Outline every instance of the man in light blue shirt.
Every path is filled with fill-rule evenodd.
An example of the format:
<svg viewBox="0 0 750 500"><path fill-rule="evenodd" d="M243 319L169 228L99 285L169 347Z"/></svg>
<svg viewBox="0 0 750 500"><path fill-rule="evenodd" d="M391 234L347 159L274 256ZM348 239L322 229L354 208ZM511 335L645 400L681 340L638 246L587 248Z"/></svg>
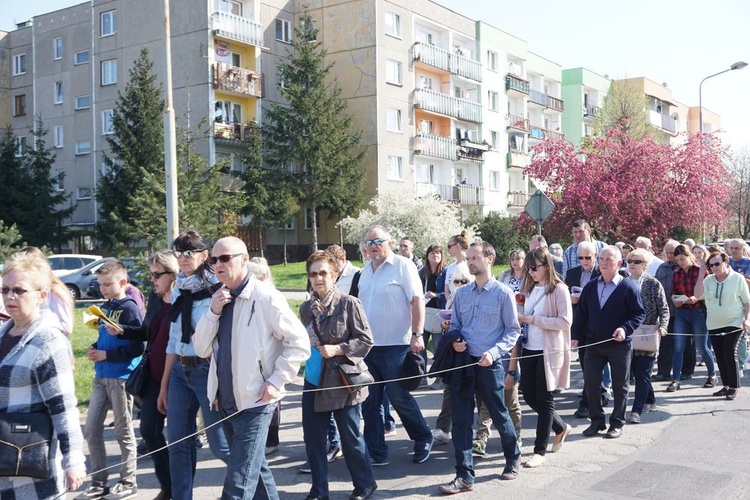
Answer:
<svg viewBox="0 0 750 500"><path fill-rule="evenodd" d="M454 301L449 335L458 335L452 346L457 353L468 352L473 364L466 367L463 376L474 380L475 391L459 390L455 386L450 387L452 418L452 436L456 460L456 478L438 489L445 494L453 494L472 490L475 476L472 453L472 428L475 392L482 398L490 413L495 427L499 430L506 464L500 478L504 480L512 480L518 476L520 452L514 427L505 404L504 395L505 372L501 359L511 352L520 335L520 330L513 291L492 277L491 270L496 255L493 246L486 242L476 242L471 244L467 252L467 261L470 273L476 277L476 281L457 290Z"/></svg>

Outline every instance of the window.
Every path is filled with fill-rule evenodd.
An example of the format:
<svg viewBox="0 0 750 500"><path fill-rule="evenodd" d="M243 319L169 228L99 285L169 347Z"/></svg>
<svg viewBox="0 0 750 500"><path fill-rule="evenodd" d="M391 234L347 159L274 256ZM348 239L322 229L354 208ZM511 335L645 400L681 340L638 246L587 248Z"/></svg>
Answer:
<svg viewBox="0 0 750 500"><path fill-rule="evenodd" d="M232 52L231 55L232 62L232 66L239 67L237 68L242 67L241 60L241 55L240 53Z"/></svg>
<svg viewBox="0 0 750 500"><path fill-rule="evenodd" d="M242 123L242 108L241 104L236 103L229 101L223 101L219 100L215 102L215 121L219 123Z"/></svg>
<svg viewBox="0 0 750 500"><path fill-rule="evenodd" d="M64 139L63 126L55 126L54 129L54 147L57 148L61 148L63 147Z"/></svg>
<svg viewBox="0 0 750 500"><path fill-rule="evenodd" d="M76 99L75 104L75 108L76 110L89 108L91 103L90 102L90 97L89 95L85 95L83 96L77 96Z"/></svg>
<svg viewBox="0 0 750 500"><path fill-rule="evenodd" d="M402 157L396 156L389 156L388 161L387 176L389 180L403 180L403 176Z"/></svg>
<svg viewBox="0 0 750 500"><path fill-rule="evenodd" d="M402 84L401 62L389 59L386 59L386 82L391 84L400 85Z"/></svg>
<svg viewBox="0 0 750 500"><path fill-rule="evenodd" d="M489 189L494 191L498 191L500 188L500 172L498 171L490 171L489 174Z"/></svg>
<svg viewBox="0 0 750 500"><path fill-rule="evenodd" d="M497 71L497 67L498 55L496 52L488 50L487 53L487 61L488 69L492 71Z"/></svg>
<svg viewBox="0 0 750 500"><path fill-rule="evenodd" d="M422 134L432 134L433 132L433 122L430 120L420 120L419 127L419 133Z"/></svg>
<svg viewBox="0 0 750 500"><path fill-rule="evenodd" d="M276 19L275 22L276 40L286 43L291 43L291 25L289 21L282 19Z"/></svg>
<svg viewBox="0 0 750 500"><path fill-rule="evenodd" d="M58 60L62 58L62 50L63 46L62 42L62 38L55 38L53 41L53 56L54 60Z"/></svg>
<svg viewBox="0 0 750 500"><path fill-rule="evenodd" d="M64 191L64 172L60 169L56 169L53 178L52 176L53 182L53 189L57 191Z"/></svg>
<svg viewBox="0 0 750 500"><path fill-rule="evenodd" d="M387 130L394 132L402 132L401 119L401 110L394 108L388 108L387 113Z"/></svg>
<svg viewBox="0 0 750 500"><path fill-rule="evenodd" d="M386 12L385 21L385 30L386 34L396 37L401 38L401 31L400 16L392 12Z"/></svg>
<svg viewBox="0 0 750 500"><path fill-rule="evenodd" d="M102 111L102 134L105 135L111 134L114 132L113 123L113 111L114 110L111 109Z"/></svg>
<svg viewBox="0 0 750 500"><path fill-rule="evenodd" d="M84 141L76 142L75 153L77 155L89 154L91 151L91 141L86 140L88 141Z"/></svg>
<svg viewBox="0 0 750 500"><path fill-rule="evenodd" d="M310 209L306 207L305 212L305 218L304 222L306 230L312 230L312 213ZM320 229L320 213L319 208L316 212L316 228Z"/></svg>
<svg viewBox="0 0 750 500"><path fill-rule="evenodd" d="M427 165L420 165L418 169L418 177L419 175L418 181L423 183L434 184L435 178L434 165L431 164Z"/></svg>
<svg viewBox="0 0 750 500"><path fill-rule="evenodd" d="M85 64L89 63L90 58L90 54L88 50L84 50L86 51L82 51L75 53L75 62L74 60L75 65Z"/></svg>
<svg viewBox="0 0 750 500"><path fill-rule="evenodd" d="M25 135L20 137L15 137L14 141L15 145L15 156L18 157L24 156L26 154L27 146L27 139Z"/></svg>
<svg viewBox="0 0 750 500"><path fill-rule="evenodd" d="M111 11L103 12L101 15L101 36L103 37L112 35L116 34L117 30L117 24L116 9Z"/></svg>
<svg viewBox="0 0 750 500"><path fill-rule="evenodd" d="M499 145L499 133L496 131L490 131L490 141L492 149L493 149L497 150Z"/></svg>
<svg viewBox="0 0 750 500"><path fill-rule="evenodd" d="M59 81L54 83L54 104L59 104L63 102L63 82Z"/></svg>
<svg viewBox="0 0 750 500"><path fill-rule="evenodd" d="M117 83L117 60L115 59L110 60L102 61L101 66L101 85L109 85Z"/></svg>
<svg viewBox="0 0 750 500"><path fill-rule="evenodd" d="M18 95L14 96L14 103L13 116L26 116L26 98L25 94L21 94L23 95Z"/></svg>
<svg viewBox="0 0 750 500"><path fill-rule="evenodd" d="M84 200L91 199L92 197L92 188L89 186L85 186L83 187L78 187L77 190L77 195L76 199L79 200Z"/></svg>
<svg viewBox="0 0 750 500"><path fill-rule="evenodd" d="M20 54L13 57L13 76L24 74L26 71L26 54Z"/></svg>
<svg viewBox="0 0 750 500"><path fill-rule="evenodd" d="M498 93L494 91L488 91L488 106L490 110L494 111L498 111Z"/></svg>
<svg viewBox="0 0 750 500"><path fill-rule="evenodd" d="M419 77L419 88L423 89L427 89L431 90L432 88L432 78L427 76L421 75Z"/></svg>
<svg viewBox="0 0 750 500"><path fill-rule="evenodd" d="M291 220L284 225L278 227L279 230L294 230L295 228L295 224L294 220Z"/></svg>

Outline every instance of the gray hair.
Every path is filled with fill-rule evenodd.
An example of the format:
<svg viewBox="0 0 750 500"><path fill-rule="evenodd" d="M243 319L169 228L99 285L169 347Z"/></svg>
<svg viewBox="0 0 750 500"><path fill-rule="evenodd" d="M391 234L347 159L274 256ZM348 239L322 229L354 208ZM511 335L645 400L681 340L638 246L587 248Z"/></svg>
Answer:
<svg viewBox="0 0 750 500"><path fill-rule="evenodd" d="M255 277L261 281L264 281L272 285L273 285L273 281L271 273L270 268L266 259L262 257L253 257L248 261L247 265L249 272L253 274Z"/></svg>
<svg viewBox="0 0 750 500"><path fill-rule="evenodd" d="M652 246L652 242L649 238L642 236L638 236L640 237L637 237L635 242L636 246L638 246L647 250L651 250Z"/></svg>
<svg viewBox="0 0 750 500"><path fill-rule="evenodd" d="M589 250L592 254L596 254L598 252L597 251L596 247L593 242L589 241L584 241L580 243L579 242L577 249L578 252L580 253L581 250Z"/></svg>

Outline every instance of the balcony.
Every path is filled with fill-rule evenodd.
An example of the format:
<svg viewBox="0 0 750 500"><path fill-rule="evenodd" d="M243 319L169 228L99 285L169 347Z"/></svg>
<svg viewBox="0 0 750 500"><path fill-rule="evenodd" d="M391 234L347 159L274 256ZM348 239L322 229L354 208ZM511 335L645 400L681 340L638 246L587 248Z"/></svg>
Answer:
<svg viewBox="0 0 750 500"><path fill-rule="evenodd" d="M523 152L517 151L510 151L507 155L507 164L508 168L518 168L522 169L528 167L531 161L530 155Z"/></svg>
<svg viewBox="0 0 750 500"><path fill-rule="evenodd" d="M521 116L514 115L509 113L506 118L507 122L507 127L509 128L527 132L530 130L529 121L528 119Z"/></svg>
<svg viewBox="0 0 750 500"><path fill-rule="evenodd" d="M244 124L240 123L222 123L216 122L214 125L214 137L217 142L224 144L240 144L250 142L253 134L257 134L258 129L257 124L253 123Z"/></svg>
<svg viewBox="0 0 750 500"><path fill-rule="evenodd" d="M250 19L225 12L214 12L212 16L211 28L214 35L219 36L250 45L259 46L263 46L263 29L262 25Z"/></svg>
<svg viewBox="0 0 750 500"><path fill-rule="evenodd" d="M506 74L506 91L514 91L523 94L530 94L530 83L522 78L518 76L511 73Z"/></svg>
<svg viewBox="0 0 750 500"><path fill-rule="evenodd" d="M478 123L482 122L482 111L481 104L464 99L456 98L446 94L442 94L428 89L415 89L414 94L414 106L423 110L467 121Z"/></svg>
<svg viewBox="0 0 750 500"><path fill-rule="evenodd" d="M600 108L591 104L586 103L584 106L584 117L586 117L593 118L598 116L600 112Z"/></svg>
<svg viewBox="0 0 750 500"><path fill-rule="evenodd" d="M237 94L248 96L262 97L261 87L261 78L259 74L249 70L237 67L224 63L214 63L212 66L212 81L214 89Z"/></svg>
<svg viewBox="0 0 750 500"><path fill-rule="evenodd" d="M416 42L412 47L413 60L423 63L481 83L481 63L477 61L459 54L453 54L448 51L437 46L420 42Z"/></svg>
<svg viewBox="0 0 750 500"><path fill-rule="evenodd" d="M524 191L508 191L508 206L515 208L524 208L529 199L529 194Z"/></svg>
<svg viewBox="0 0 750 500"><path fill-rule="evenodd" d="M564 109L564 103L562 100L548 95L547 97L548 99L547 108L556 111L563 113Z"/></svg>
<svg viewBox="0 0 750 500"><path fill-rule="evenodd" d="M531 125L529 134L530 138L538 140L544 140L548 139L555 140L562 140L565 138L564 134L554 131L549 130L539 127Z"/></svg>
<svg viewBox="0 0 750 500"><path fill-rule="evenodd" d="M417 182L415 186L416 195L420 197L429 196L434 196L442 200L455 202L464 205L484 205L484 189L483 187L460 184L453 186L447 185Z"/></svg>
<svg viewBox="0 0 750 500"><path fill-rule="evenodd" d="M529 96L529 102L537 104L541 106L555 111L562 112L564 111L563 101L559 99L546 94L543 92L532 89L530 89Z"/></svg>
<svg viewBox="0 0 750 500"><path fill-rule="evenodd" d="M418 134L414 140L414 150L415 154L445 159L453 161L457 160L457 148L456 141L450 137L446 137L429 134Z"/></svg>

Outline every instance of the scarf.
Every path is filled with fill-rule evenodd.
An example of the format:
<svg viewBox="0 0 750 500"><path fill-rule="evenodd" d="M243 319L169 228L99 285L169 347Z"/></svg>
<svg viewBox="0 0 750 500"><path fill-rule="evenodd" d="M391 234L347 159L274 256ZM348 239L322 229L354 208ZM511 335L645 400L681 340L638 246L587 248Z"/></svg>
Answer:
<svg viewBox="0 0 750 500"><path fill-rule="evenodd" d="M306 327L313 346L317 347L323 343L317 332L319 332L321 323L332 313L332 304L336 289L334 287L325 297L320 298L316 292L313 292L310 301L310 309L313 316L312 320Z"/></svg>
<svg viewBox="0 0 750 500"><path fill-rule="evenodd" d="M194 329L192 325L192 310L194 301L199 301L210 297L223 285L217 282L213 274L207 273L197 273L186 277L182 272L177 276L176 285L178 289L179 296L174 300L169 312L169 321L175 324L177 317L181 315L181 329L182 331L181 342L185 344L190 344Z"/></svg>

